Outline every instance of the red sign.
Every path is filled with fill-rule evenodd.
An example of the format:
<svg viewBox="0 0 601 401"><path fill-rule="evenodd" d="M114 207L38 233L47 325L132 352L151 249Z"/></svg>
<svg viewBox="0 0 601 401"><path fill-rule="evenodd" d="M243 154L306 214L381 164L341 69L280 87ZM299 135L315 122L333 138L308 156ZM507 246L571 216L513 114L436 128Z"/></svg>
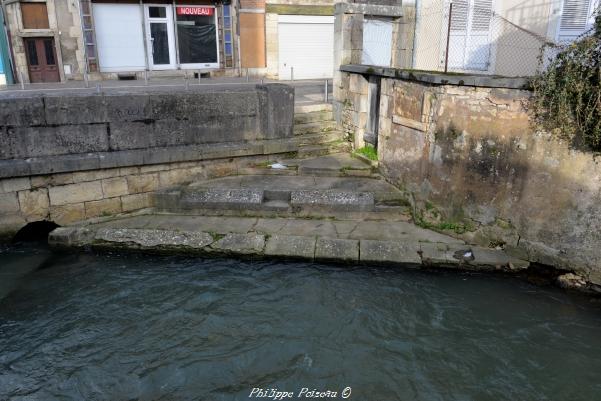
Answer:
<svg viewBox="0 0 601 401"><path fill-rule="evenodd" d="M214 8L210 7L199 7L189 6L191 7L185 6L187 7L177 7L177 15L191 15L206 16L210 16L214 15Z"/></svg>

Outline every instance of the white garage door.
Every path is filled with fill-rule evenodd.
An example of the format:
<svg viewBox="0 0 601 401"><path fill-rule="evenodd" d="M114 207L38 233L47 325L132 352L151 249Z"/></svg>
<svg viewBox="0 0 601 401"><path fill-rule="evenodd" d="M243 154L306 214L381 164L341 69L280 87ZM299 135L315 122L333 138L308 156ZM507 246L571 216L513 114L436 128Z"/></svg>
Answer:
<svg viewBox="0 0 601 401"><path fill-rule="evenodd" d="M115 4L93 3L93 12L100 69L103 72L134 71L144 70L146 66L142 28L142 15L139 4Z"/></svg>
<svg viewBox="0 0 601 401"><path fill-rule="evenodd" d="M311 79L332 78L333 74L334 28L334 16L298 16L280 15L278 21L279 55L279 80L291 80L292 67L294 71L294 79Z"/></svg>

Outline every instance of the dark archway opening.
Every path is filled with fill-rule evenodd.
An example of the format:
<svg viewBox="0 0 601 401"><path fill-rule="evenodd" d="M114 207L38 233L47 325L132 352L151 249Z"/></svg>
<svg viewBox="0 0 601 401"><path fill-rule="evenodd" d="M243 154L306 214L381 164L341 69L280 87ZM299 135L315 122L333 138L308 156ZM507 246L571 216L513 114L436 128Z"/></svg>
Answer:
<svg viewBox="0 0 601 401"><path fill-rule="evenodd" d="M31 222L19 230L15 235L13 239L13 243L24 242L46 242L48 238L49 233L56 228L60 226L55 223L50 221L43 221Z"/></svg>

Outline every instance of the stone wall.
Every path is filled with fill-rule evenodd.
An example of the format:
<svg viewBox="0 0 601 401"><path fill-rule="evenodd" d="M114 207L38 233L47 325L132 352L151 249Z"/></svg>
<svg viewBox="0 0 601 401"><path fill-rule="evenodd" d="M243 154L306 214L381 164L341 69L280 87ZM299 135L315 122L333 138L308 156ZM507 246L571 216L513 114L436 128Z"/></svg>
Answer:
<svg viewBox="0 0 601 401"><path fill-rule="evenodd" d="M92 95L24 95L0 98L0 235L9 236L29 222L49 219L59 225L107 214L114 214L149 207L149 192L199 177L210 177L228 174L244 165L265 159L264 155L296 151L297 146L293 139L294 92L292 88L281 84L269 84L250 89L209 92L111 93Z"/></svg>
<svg viewBox="0 0 601 401"><path fill-rule="evenodd" d="M579 150L545 132L535 131L528 116L528 103L532 92L522 89L519 81L465 76L417 76L410 73L387 71L381 75L379 114L378 152L380 169L387 179L406 191L414 204L416 221L440 229L456 229L458 236L481 245L504 248L515 256L535 262L575 271L594 283L601 284L601 218L601 164L593 154ZM367 97L363 89L366 80L363 75L342 71L348 78L341 81L346 98L338 100L346 103L354 118L359 120L362 112L360 103ZM338 121L344 125L343 113Z"/></svg>

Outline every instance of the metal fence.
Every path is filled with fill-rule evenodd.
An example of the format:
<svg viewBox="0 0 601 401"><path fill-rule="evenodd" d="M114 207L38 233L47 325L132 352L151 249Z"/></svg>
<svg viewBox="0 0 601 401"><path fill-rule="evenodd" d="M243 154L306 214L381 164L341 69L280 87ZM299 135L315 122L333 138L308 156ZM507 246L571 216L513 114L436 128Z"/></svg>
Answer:
<svg viewBox="0 0 601 401"><path fill-rule="evenodd" d="M545 21L532 21L532 27L521 26L514 22L511 14L506 17L495 13L492 0L471 1L467 0L453 0L453 2L438 1L431 5L420 7L416 11L415 37L413 63L414 69L447 72L486 74L514 77L534 75L539 67L541 53L547 47L551 48L555 45L547 40Z"/></svg>

